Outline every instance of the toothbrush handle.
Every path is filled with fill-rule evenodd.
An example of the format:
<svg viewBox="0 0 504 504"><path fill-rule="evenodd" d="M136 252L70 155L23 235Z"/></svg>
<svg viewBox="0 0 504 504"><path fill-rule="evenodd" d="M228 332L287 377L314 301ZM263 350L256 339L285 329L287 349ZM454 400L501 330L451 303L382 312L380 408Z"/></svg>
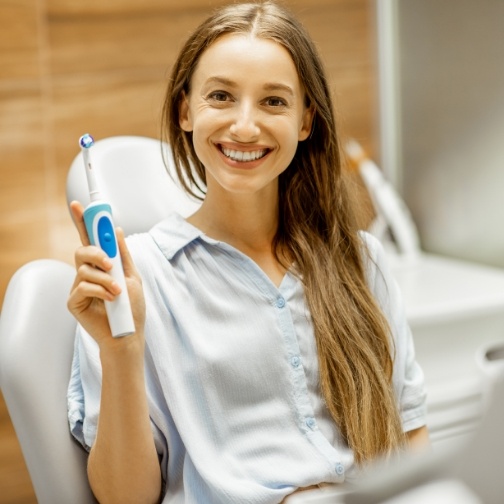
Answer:
<svg viewBox="0 0 504 504"><path fill-rule="evenodd" d="M91 244L100 247L109 257L113 265L112 269L109 272L121 288L121 293L112 301L104 301L112 336L117 337L125 336L131 334L135 331L134 323L120 255L112 217L112 213L110 205L104 202L97 201L90 203L84 212L84 220L88 236Z"/></svg>

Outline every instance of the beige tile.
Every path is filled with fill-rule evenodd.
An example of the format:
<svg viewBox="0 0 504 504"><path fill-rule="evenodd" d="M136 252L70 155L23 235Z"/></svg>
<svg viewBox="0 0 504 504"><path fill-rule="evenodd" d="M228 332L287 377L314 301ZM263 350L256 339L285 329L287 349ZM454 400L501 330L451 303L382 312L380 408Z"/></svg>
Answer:
<svg viewBox="0 0 504 504"><path fill-rule="evenodd" d="M106 71L133 69L137 72L154 67L163 70L174 61L183 42L189 34L205 16L205 12L197 11L189 13L167 11L138 17L134 16L70 17L52 20L49 24L49 37L52 72L56 75L76 75Z"/></svg>
<svg viewBox="0 0 504 504"><path fill-rule="evenodd" d="M38 38L38 23L37 0L20 0L16 1L6 1L0 2L0 80L11 79L35 78L39 76Z"/></svg>
<svg viewBox="0 0 504 504"><path fill-rule="evenodd" d="M138 2L88 2L84 4L71 1L54 0L49 3L50 12L53 16L49 23L49 39L51 50L52 69L55 74L78 74L105 70L159 66L164 67L174 59L183 41L199 22L207 16L210 10L209 6L228 2L215 2L201 1L185 2L182 9L178 3L156 2L148 2L140 8ZM334 36L345 42L349 27L360 28L355 26L362 14L362 8L356 9L362 2L348 3L353 8L346 8L344 16L337 16L338 9L333 2L318 1L310 4L309 8L300 9L300 14L314 34L323 34L320 24L324 23L332 37L326 45L331 48ZM351 49L356 45L353 36L348 44ZM140 10L143 15L139 17L130 15ZM334 29L332 20L336 20L338 29ZM105 14L120 13L122 16L110 16Z"/></svg>
<svg viewBox="0 0 504 504"><path fill-rule="evenodd" d="M141 2L137 0L109 0L105 2L102 0L88 0L85 2L78 2L74 0L47 0L47 5L50 16L54 17L110 15L126 15L131 14L187 10L198 8L210 10L211 8L219 5L228 4L230 0L144 0Z"/></svg>
<svg viewBox="0 0 504 504"><path fill-rule="evenodd" d="M44 107L41 93L40 93L37 85L30 89L0 88L0 144L3 148L18 147L28 144L41 145L45 142L43 125Z"/></svg>
<svg viewBox="0 0 504 504"><path fill-rule="evenodd" d="M17 269L31 260L50 257L50 251L49 227L44 211L42 216L38 217L34 215L29 219L12 222L1 221L0 226L0 299L0 303L2 303L6 287L10 279Z"/></svg>
<svg viewBox="0 0 504 504"><path fill-rule="evenodd" d="M377 118L377 98L374 80L370 77L369 68L364 66L363 67L341 68L329 68L328 71L333 92L337 120L340 126L340 133L357 138L362 142L365 136L366 148L370 148L371 139L376 136Z"/></svg>
<svg viewBox="0 0 504 504"><path fill-rule="evenodd" d="M30 219L35 216L39 217L46 214L47 197L46 176L43 164L43 152L40 148L27 146L23 150L7 149L2 153L1 173L1 186L0 211L2 215L1 222L7 222L12 224Z"/></svg>
<svg viewBox="0 0 504 504"><path fill-rule="evenodd" d="M49 14L54 17L85 16L120 14L124 15L131 14L169 11L173 12L185 10L204 9L209 12L216 6L229 4L231 0L145 0L141 2L137 0L109 0L105 2L101 0L88 0L84 2L78 2L74 0L47 0L47 6ZM316 6L337 6L341 9L352 8L357 4L367 0L285 0L285 4L294 10Z"/></svg>
<svg viewBox="0 0 504 504"><path fill-rule="evenodd" d="M186 37L210 11L207 1L194 2L194 7L184 1L184 9L165 3L163 9L150 12L151 5L148 1L140 16L130 15L139 5L132 3L98 2L96 6L91 2L59 2L57 6L54 0L50 4L50 8L67 16L50 18L49 31L52 71L56 74L77 74L107 70L132 68L163 67L172 62ZM299 15L320 47L324 58L333 63L338 60L340 64L359 64L363 55L362 47L369 43L364 33L368 19L366 0L355 0L346 6L344 2L312 2L308 8L305 2L297 2L304 6L298 8ZM82 6L90 3L89 7L95 15L83 15ZM121 12L120 16L104 15Z"/></svg>
<svg viewBox="0 0 504 504"><path fill-rule="evenodd" d="M40 94L28 94L26 95L0 95L0 176L1 184L0 213L2 217L2 221L13 222L23 221L35 215L39 216L44 213L47 195L45 163L45 158L47 137L43 117L43 109Z"/></svg>
<svg viewBox="0 0 504 504"><path fill-rule="evenodd" d="M347 3L341 2L337 5L332 3L303 9L302 14L303 22L314 38L326 68L332 90L340 136L344 138L352 137L357 139L371 155L376 155L377 114L376 59L372 14L367 0L357 0Z"/></svg>
<svg viewBox="0 0 504 504"><path fill-rule="evenodd" d="M356 1L352 8L344 9L339 9L334 6L329 5L317 8L311 8L303 11L302 18L304 24L316 43L326 65L334 67L358 66L364 64L368 65L374 57L372 40L370 32L371 22L368 11L361 1Z"/></svg>
<svg viewBox="0 0 504 504"><path fill-rule="evenodd" d="M74 255L76 248L80 246L80 241L78 233L73 223L64 195L56 201L54 201L49 205L48 228L48 239L49 253L51 258L63 261L74 265Z"/></svg>

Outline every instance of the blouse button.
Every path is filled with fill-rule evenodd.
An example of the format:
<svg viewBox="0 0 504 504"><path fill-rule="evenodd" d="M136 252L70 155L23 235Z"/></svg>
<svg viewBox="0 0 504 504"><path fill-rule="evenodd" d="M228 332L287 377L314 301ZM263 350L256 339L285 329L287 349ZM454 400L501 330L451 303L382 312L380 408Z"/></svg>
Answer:
<svg viewBox="0 0 504 504"><path fill-rule="evenodd" d="M336 472L338 475L342 475L343 474L345 470L343 465L341 463L337 463L335 467Z"/></svg>
<svg viewBox="0 0 504 504"><path fill-rule="evenodd" d="M276 301L276 305L278 308L282 308L284 307L286 303L284 298L282 297L278 297Z"/></svg>
<svg viewBox="0 0 504 504"><path fill-rule="evenodd" d="M297 356L293 356L291 359L291 365L296 368L299 366L300 362L300 358Z"/></svg>
<svg viewBox="0 0 504 504"><path fill-rule="evenodd" d="M310 417L308 417L305 422L306 424L310 429L314 429L316 424L316 422L314 418Z"/></svg>

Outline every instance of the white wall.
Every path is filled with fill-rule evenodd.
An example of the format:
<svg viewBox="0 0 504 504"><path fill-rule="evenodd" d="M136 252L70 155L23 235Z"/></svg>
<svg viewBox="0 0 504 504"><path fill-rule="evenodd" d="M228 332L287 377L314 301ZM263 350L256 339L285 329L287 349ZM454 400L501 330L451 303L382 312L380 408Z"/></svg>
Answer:
<svg viewBox="0 0 504 504"><path fill-rule="evenodd" d="M382 63L380 69L388 74L380 80L388 86L388 100L382 100L382 151L385 171L392 170L391 176L402 193L418 226L423 250L504 267L504 0L377 0L378 8L389 5L387 22L392 25L386 34L392 41L386 61L393 61L392 71ZM387 96L382 90L382 98Z"/></svg>

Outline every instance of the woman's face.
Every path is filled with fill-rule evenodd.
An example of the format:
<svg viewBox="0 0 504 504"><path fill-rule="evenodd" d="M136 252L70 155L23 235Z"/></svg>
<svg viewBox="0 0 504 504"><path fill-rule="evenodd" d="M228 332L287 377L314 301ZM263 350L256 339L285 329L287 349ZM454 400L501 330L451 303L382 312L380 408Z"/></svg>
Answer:
<svg viewBox="0 0 504 504"><path fill-rule="evenodd" d="M192 131L195 151L199 159L205 167L209 195L213 186L235 193L277 194L277 178L289 165L296 151L298 142L306 139L311 131L312 111L304 106L304 92L294 64L287 50L276 42L244 34L228 34L221 37L203 53L195 69L190 84L190 91L180 105L180 125L184 131Z"/></svg>

